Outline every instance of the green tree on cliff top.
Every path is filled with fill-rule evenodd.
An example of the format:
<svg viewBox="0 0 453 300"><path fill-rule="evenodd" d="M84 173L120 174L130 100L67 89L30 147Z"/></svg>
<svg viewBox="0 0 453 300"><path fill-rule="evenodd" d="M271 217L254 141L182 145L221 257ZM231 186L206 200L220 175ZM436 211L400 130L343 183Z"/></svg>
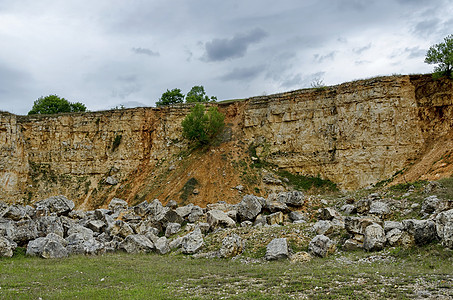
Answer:
<svg viewBox="0 0 453 300"><path fill-rule="evenodd" d="M180 89L176 88L171 90L171 91L167 89L167 91L163 93L160 99L156 102L156 106L162 106L175 104L179 103L183 103L184 99L184 95L182 94Z"/></svg>
<svg viewBox="0 0 453 300"><path fill-rule="evenodd" d="M50 95L45 97L41 97L36 100L32 108L28 113L28 115L37 114L52 114L70 112L84 112L87 110L85 105L79 102L72 103L67 100L56 95Z"/></svg>
<svg viewBox="0 0 453 300"><path fill-rule="evenodd" d="M452 75L453 67L453 35L450 35L444 38L444 42L431 46L426 54L425 63L432 64L438 64L434 69L433 78L439 78L443 76L446 76L453 79L453 73Z"/></svg>
<svg viewBox="0 0 453 300"><path fill-rule="evenodd" d="M190 103L207 102L214 102L218 99L214 96L210 97L207 96L203 86L195 86L187 93L186 98L186 103Z"/></svg>

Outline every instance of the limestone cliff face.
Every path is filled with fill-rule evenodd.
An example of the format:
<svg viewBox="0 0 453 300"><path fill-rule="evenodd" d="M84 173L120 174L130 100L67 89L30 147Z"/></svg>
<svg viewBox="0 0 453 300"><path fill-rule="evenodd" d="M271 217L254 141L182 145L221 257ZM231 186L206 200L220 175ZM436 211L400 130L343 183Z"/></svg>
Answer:
<svg viewBox="0 0 453 300"><path fill-rule="evenodd" d="M433 140L450 132L453 124L453 87L451 81L432 81L430 77L421 75L384 77L347 83L323 89L300 90L281 94L251 98L243 101L219 104L220 110L227 115L230 142L219 148L219 159L251 147L256 151L256 155L282 169L309 175L317 175L335 182L343 189L361 188L389 178L420 160ZM187 146L181 140L181 122L190 109L189 105L160 108L144 108L46 116L19 116L0 112L0 200L30 202L55 194L68 194L80 207L94 207L98 198L103 198L99 205L109 198L120 195L131 200L146 199L164 187L150 184L160 178L155 174L164 163L174 163L181 169L173 182L165 177L165 183L176 190L180 181L196 176L196 169L184 164L184 156L180 153ZM223 200L234 202L223 179L209 188L225 191ZM208 171L210 158L214 160L214 149L194 164L205 164ZM226 178L235 169L220 164L217 169ZM106 185L105 181L109 176L119 182L115 185ZM205 182L215 181L208 176Z"/></svg>

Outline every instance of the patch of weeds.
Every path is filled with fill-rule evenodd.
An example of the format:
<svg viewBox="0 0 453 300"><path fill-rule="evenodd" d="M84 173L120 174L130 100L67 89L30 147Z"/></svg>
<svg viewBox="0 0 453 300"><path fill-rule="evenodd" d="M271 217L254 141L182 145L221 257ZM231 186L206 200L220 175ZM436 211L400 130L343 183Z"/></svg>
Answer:
<svg viewBox="0 0 453 300"><path fill-rule="evenodd" d="M16 258L22 258L26 256L26 252L27 248L25 247L15 247L17 248L13 250L13 257Z"/></svg>
<svg viewBox="0 0 453 300"><path fill-rule="evenodd" d="M112 152L113 152L118 148L120 144L122 139L122 135L118 134L120 135L115 135L115 137L112 144Z"/></svg>
<svg viewBox="0 0 453 300"><path fill-rule="evenodd" d="M181 190L181 194L180 198L183 202L182 203L184 206L185 204L188 199L189 195L193 193L193 191L198 184L199 186L199 183L196 178L192 177L186 182L184 186Z"/></svg>
<svg viewBox="0 0 453 300"><path fill-rule="evenodd" d="M389 189L390 191L399 192L407 192L412 186L416 189L420 189L421 188L427 184L427 181L415 181L417 182L407 183L401 183L390 187Z"/></svg>
<svg viewBox="0 0 453 300"><path fill-rule="evenodd" d="M298 190L304 190L306 191L314 188L326 192L333 192L338 191L337 185L329 180L322 179L319 175L315 177L313 176L308 176L296 174L293 174L287 171L279 171L278 174L282 179L284 178L288 179L289 183L293 187Z"/></svg>

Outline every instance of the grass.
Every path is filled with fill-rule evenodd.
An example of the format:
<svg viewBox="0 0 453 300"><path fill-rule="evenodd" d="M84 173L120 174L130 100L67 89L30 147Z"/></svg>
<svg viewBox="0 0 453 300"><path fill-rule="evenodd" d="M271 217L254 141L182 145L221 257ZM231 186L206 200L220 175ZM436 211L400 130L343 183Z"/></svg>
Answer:
<svg viewBox="0 0 453 300"><path fill-rule="evenodd" d="M391 262L378 261L369 263L362 261L377 254L360 252L344 253L324 259L314 259L306 263L292 263L288 261L264 262L255 263L249 260L203 259L193 259L187 256L177 255L162 256L154 255L131 255L120 253L94 257L75 256L62 260L46 260L19 255L10 259L0 259L0 299L35 299L39 297L46 299L64 299L68 298L99 299L125 298L130 299L211 299L215 298L242 299L292 299L296 298L319 299L413 299L415 285L434 294L453 297L452 252L436 246L429 246L424 249L406 253L412 250L397 250L386 255L395 255L398 259Z"/></svg>
<svg viewBox="0 0 453 300"><path fill-rule="evenodd" d="M295 189L303 191L308 191L306 190L314 189L321 192L334 192L338 191L336 184L329 180L322 179L320 176L308 176L296 174L293 174L287 171L278 171L280 177L288 179L290 185L292 185Z"/></svg>

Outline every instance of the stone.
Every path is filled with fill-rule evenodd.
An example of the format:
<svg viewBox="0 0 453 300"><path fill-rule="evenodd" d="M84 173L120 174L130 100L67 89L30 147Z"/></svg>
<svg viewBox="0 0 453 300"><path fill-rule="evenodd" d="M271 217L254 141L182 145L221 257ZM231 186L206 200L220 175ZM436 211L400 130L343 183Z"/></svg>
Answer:
<svg viewBox="0 0 453 300"><path fill-rule="evenodd" d="M413 236L412 236L406 232L398 228L394 228L389 231L386 234L387 243L391 246L397 246L410 247L414 245L414 240Z"/></svg>
<svg viewBox="0 0 453 300"><path fill-rule="evenodd" d="M178 206L175 210L178 215L180 215L181 218L186 218L191 212L194 205L191 203L185 206L179 207Z"/></svg>
<svg viewBox="0 0 453 300"><path fill-rule="evenodd" d="M133 207L133 210L136 215L143 217L149 214L151 209L150 208L149 203L146 201L144 201L139 204Z"/></svg>
<svg viewBox="0 0 453 300"><path fill-rule="evenodd" d="M267 173L269 174L265 174L262 179L263 183L267 184L276 185L281 185L282 183L281 179L275 178L273 174Z"/></svg>
<svg viewBox="0 0 453 300"><path fill-rule="evenodd" d="M10 219L16 221L18 221L25 218L26 214L26 211L24 207L19 205L11 205L4 211L3 216L5 218Z"/></svg>
<svg viewBox="0 0 453 300"><path fill-rule="evenodd" d="M12 257L15 249L16 249L17 245L16 243L6 238L7 237L0 236L0 257Z"/></svg>
<svg viewBox="0 0 453 300"><path fill-rule="evenodd" d="M26 219L26 220L17 221L15 224L15 230L13 234L12 240L18 244L19 246L23 246L25 245L30 241L37 238L38 237L38 233L37 226L36 222L30 219Z"/></svg>
<svg viewBox="0 0 453 300"><path fill-rule="evenodd" d="M178 206L177 202L174 200L169 200L167 204L166 203L166 207L168 207L172 209L176 209Z"/></svg>
<svg viewBox="0 0 453 300"><path fill-rule="evenodd" d="M264 208L265 209L271 213L279 212L280 211L286 213L290 212L289 208L288 207L285 203L278 201L277 200L277 195L275 194L270 194L268 198L266 200Z"/></svg>
<svg viewBox="0 0 453 300"><path fill-rule="evenodd" d="M302 207L305 202L305 197L302 191L292 191L290 192L280 192L277 196L277 201L284 203L289 206L300 207L301 205Z"/></svg>
<svg viewBox="0 0 453 300"><path fill-rule="evenodd" d="M373 223L365 228L363 248L368 251L378 251L383 249L386 241L386 238L384 229L379 224Z"/></svg>
<svg viewBox="0 0 453 300"><path fill-rule="evenodd" d="M119 183L119 182L116 178L112 176L108 176L105 180L105 184L106 183L110 185L115 185Z"/></svg>
<svg viewBox="0 0 453 300"><path fill-rule="evenodd" d="M370 208L368 212L370 214L376 215L382 217L386 217L390 215L391 213L391 211L389 207L386 203L379 201L373 201L370 206Z"/></svg>
<svg viewBox="0 0 453 300"><path fill-rule="evenodd" d="M333 231L333 227L331 221L323 220L318 220L313 226L313 230L319 235L327 235L332 233Z"/></svg>
<svg viewBox="0 0 453 300"><path fill-rule="evenodd" d="M57 258L64 258L68 257L68 252L67 250L62 244L57 241L53 240L49 240L45 245L42 250L41 255L41 257L46 259Z"/></svg>
<svg viewBox="0 0 453 300"><path fill-rule="evenodd" d="M234 220L229 217L226 213L220 210L211 210L207 212L207 222L210 226L212 229L220 227L228 227L232 228L236 226L236 224Z"/></svg>
<svg viewBox="0 0 453 300"><path fill-rule="evenodd" d="M168 241L166 237L159 237L154 244L156 252L159 254L163 255L168 253L171 251Z"/></svg>
<svg viewBox="0 0 453 300"><path fill-rule="evenodd" d="M45 237L41 237L31 241L28 243L27 248L26 254L32 256L39 256L43 258L63 258L67 257L69 253L65 247L66 241L56 234L51 233Z"/></svg>
<svg viewBox="0 0 453 300"><path fill-rule="evenodd" d="M179 232L181 228L181 224L177 223L168 223L166 228L165 235L167 238Z"/></svg>
<svg viewBox="0 0 453 300"><path fill-rule="evenodd" d="M262 209L262 205L260 200L259 197L252 195L246 195L238 205L237 207L238 211L238 215L241 221L243 221L250 220L250 221L254 220L256 216L260 213Z"/></svg>
<svg viewBox="0 0 453 300"><path fill-rule="evenodd" d="M356 213L357 211L355 206L351 204L346 204L344 205L339 209L344 213L344 214L349 215Z"/></svg>
<svg viewBox="0 0 453 300"><path fill-rule="evenodd" d="M181 237L177 237L179 238L174 239L169 242L169 246L170 250L174 250L180 248L182 243L183 238Z"/></svg>
<svg viewBox="0 0 453 300"><path fill-rule="evenodd" d="M436 225L433 221L429 220L423 220L409 219L407 220L403 220L402 222L404 226L405 231L406 231L414 237L414 240L417 245L424 245L436 240L437 238L437 234Z"/></svg>
<svg viewBox="0 0 453 300"><path fill-rule="evenodd" d="M263 226L267 224L267 219L265 215L259 214L255 219L254 224L253 222L253 226Z"/></svg>
<svg viewBox="0 0 453 300"><path fill-rule="evenodd" d="M253 225L254 224L250 221L245 221L241 222L240 226L243 227L252 227Z"/></svg>
<svg viewBox="0 0 453 300"><path fill-rule="evenodd" d="M290 220L294 222L297 221L306 221L307 219L307 217L300 212L298 211L292 211L289 215Z"/></svg>
<svg viewBox="0 0 453 300"><path fill-rule="evenodd" d="M234 210L230 210L226 212L227 216L234 220L236 223L237 219L237 210L233 209Z"/></svg>
<svg viewBox="0 0 453 300"><path fill-rule="evenodd" d="M421 211L422 214L426 214L428 215L433 213L441 206L441 202L442 202L437 196L433 195L425 198L422 204Z"/></svg>
<svg viewBox="0 0 453 300"><path fill-rule="evenodd" d="M230 210L234 207L232 205L227 203L224 201L217 201L219 202L208 204L207 206L207 210L220 210L225 212Z"/></svg>
<svg viewBox="0 0 453 300"><path fill-rule="evenodd" d="M335 218L342 218L342 217L335 209L328 207L329 208L325 208L321 209L321 211L319 217L322 220L331 220Z"/></svg>
<svg viewBox="0 0 453 300"><path fill-rule="evenodd" d="M403 226L402 222L390 221L385 221L384 224L384 228L385 232L388 232L394 229L404 230L404 226Z"/></svg>
<svg viewBox="0 0 453 300"><path fill-rule="evenodd" d="M103 221L99 220L91 220L87 223L86 227L90 229L94 232L101 233L107 228L107 226Z"/></svg>
<svg viewBox="0 0 453 300"><path fill-rule="evenodd" d="M67 239L71 236L73 235L77 235L77 238L80 239L87 240L93 238L94 234L94 232L90 229L80 225L77 224L72 226L68 229L67 234L68 235Z"/></svg>
<svg viewBox="0 0 453 300"><path fill-rule="evenodd" d="M355 239L349 238L351 239L347 239L344 243L342 249L348 251L352 251L356 250L363 249L363 242L359 241Z"/></svg>
<svg viewBox="0 0 453 300"><path fill-rule="evenodd" d="M148 253L154 250L155 249L155 245L144 235L136 234L132 234L127 236L124 240L124 241L119 244L119 249L124 251L128 253L135 253L133 254L142 253Z"/></svg>
<svg viewBox="0 0 453 300"><path fill-rule="evenodd" d="M446 211L445 211L438 214L436 218L436 230L438 235L441 240L442 245L451 249L453 249L453 209L450 210Z"/></svg>
<svg viewBox="0 0 453 300"><path fill-rule="evenodd" d="M159 224L160 224L162 228L166 227L168 223L177 223L181 224L183 223L183 219L176 212L176 211L168 207L163 207L161 211L159 211L159 213L154 216L154 221Z"/></svg>
<svg viewBox="0 0 453 300"><path fill-rule="evenodd" d="M121 220L120 220L115 221L115 222L110 230L110 233L113 235L119 236L120 237L125 238L129 235L130 235L134 234L134 230L131 228L129 224Z"/></svg>
<svg viewBox="0 0 453 300"><path fill-rule="evenodd" d="M15 222L12 221L12 220L0 218L0 236L2 236L12 241L14 237L14 234L16 230Z"/></svg>
<svg viewBox="0 0 453 300"><path fill-rule="evenodd" d="M203 246L204 242L203 241L203 236L201 231L200 228L196 228L194 231L184 236L181 243L182 251L185 254L194 254L198 252Z"/></svg>
<svg viewBox="0 0 453 300"><path fill-rule="evenodd" d="M242 239L238 235L233 233L222 240L222 245L220 249L220 256L226 258L230 258L238 255L241 254L244 248L244 244Z"/></svg>
<svg viewBox="0 0 453 300"><path fill-rule="evenodd" d="M37 225L38 235L42 237L46 236L51 233L57 234L61 237L65 236L64 235L64 229L60 217L54 216L42 216L36 220Z"/></svg>
<svg viewBox="0 0 453 300"><path fill-rule="evenodd" d="M203 234L207 234L211 228L209 224L204 222L201 222L197 224L195 228L199 228Z"/></svg>
<svg viewBox="0 0 453 300"><path fill-rule="evenodd" d="M126 210L128 207L128 203L124 200L117 198L113 198L110 202L108 206L108 209L114 212L118 212L124 210Z"/></svg>
<svg viewBox="0 0 453 300"><path fill-rule="evenodd" d="M307 262L311 260L312 260L312 256L307 252L303 251L302 252L298 252L292 255L291 255L290 259L291 263L302 263Z"/></svg>
<svg viewBox="0 0 453 300"><path fill-rule="evenodd" d="M310 241L309 246L309 252L314 255L320 257L325 257L332 253L334 253L336 249L335 243L326 236L324 235L317 235Z"/></svg>
<svg viewBox="0 0 453 300"><path fill-rule="evenodd" d="M355 203L355 209L358 214L365 214L369 211L371 204L372 201L369 199L361 199Z"/></svg>
<svg viewBox="0 0 453 300"><path fill-rule="evenodd" d="M345 226L345 228L349 233L360 234L364 235L366 227L374 223L376 223L380 225L382 225L382 221L378 218L374 216L360 217L353 217L347 216L349 217L346 217L344 222Z"/></svg>
<svg viewBox="0 0 453 300"><path fill-rule="evenodd" d="M273 225L277 224L282 225L284 221L284 216L283 212L279 211L269 215L266 217L267 223L267 224L272 225Z"/></svg>
<svg viewBox="0 0 453 300"><path fill-rule="evenodd" d="M190 213L187 218L189 222L194 223L201 219L204 215L204 212L202 208L198 206L193 206Z"/></svg>
<svg viewBox="0 0 453 300"><path fill-rule="evenodd" d="M62 195L58 195L60 196L55 196L36 202L35 205L37 210L48 210L50 214L51 213L55 213L58 215L68 215L69 212L73 210L75 206L74 202L68 199L64 196Z"/></svg>
<svg viewBox="0 0 453 300"><path fill-rule="evenodd" d="M266 250L265 259L268 260L275 260L284 259L288 258L289 255L287 242L286 238L278 238L274 239L267 245Z"/></svg>

